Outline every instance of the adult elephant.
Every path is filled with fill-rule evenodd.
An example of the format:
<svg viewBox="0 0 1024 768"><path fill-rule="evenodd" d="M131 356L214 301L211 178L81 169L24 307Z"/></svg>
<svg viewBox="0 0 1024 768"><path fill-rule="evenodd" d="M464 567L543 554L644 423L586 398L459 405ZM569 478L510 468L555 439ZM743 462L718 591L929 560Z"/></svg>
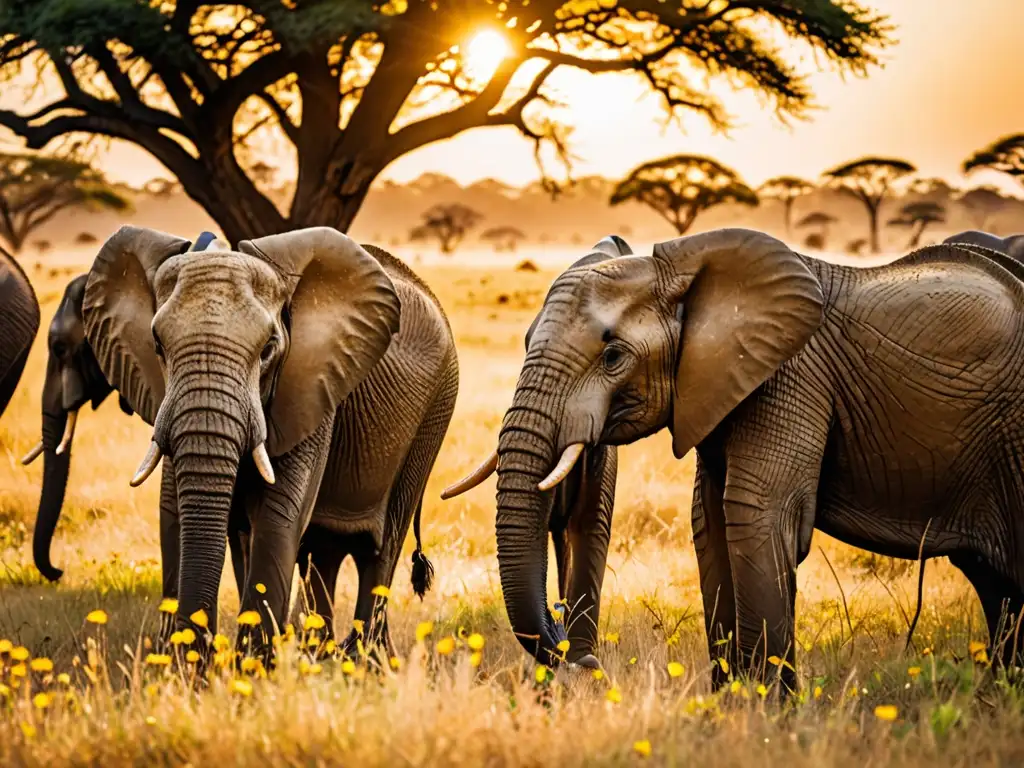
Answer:
<svg viewBox="0 0 1024 768"><path fill-rule="evenodd" d="M312 579L314 608L330 620L333 591L342 559L352 554L360 573L356 616L387 642L386 615L372 624L380 599L372 593L377 585L389 586L411 520L416 517L417 546L413 556L413 583L420 594L428 587L431 568L420 547L418 521L424 487L451 417L457 390L458 369L452 335L439 304L423 283L399 261L373 246L363 247L331 228L313 228L239 243L237 251L218 240L200 257L187 252L188 241L152 230L124 227L104 244L90 273L83 306L86 332L102 370L135 411L154 427L152 446L131 484L143 483L165 454L173 460L179 524L180 565L177 626L194 628L197 611L205 611L210 631L216 630L218 588L229 532L246 556L240 609L259 611L264 635L284 625L293 571L301 547L320 573ZM253 639L247 629L239 640Z"/></svg>
<svg viewBox="0 0 1024 768"><path fill-rule="evenodd" d="M1017 234L1002 238L983 231L967 230L946 238L942 243L980 247L1010 256L1024 264L1024 234Z"/></svg>
<svg viewBox="0 0 1024 768"><path fill-rule="evenodd" d="M14 393L23 371L40 323L40 310L34 291L26 275L14 258L0 246L0 417L3 414Z"/></svg>
<svg viewBox="0 0 1024 768"><path fill-rule="evenodd" d="M545 603L546 531L555 486L586 456L603 446L630 443L668 426L677 458L696 447L698 462L693 501L693 525L710 653L758 675L781 671L788 686L795 683L792 667L768 665L771 656L794 662L795 567L807 556L815 527L850 544L890 556L916 558L923 539L925 557L947 555L967 576L980 595L994 643L1005 607L1013 621L1024 603L1024 469L1019 461L1024 445L1018 426L1024 413L1024 288L1018 263L990 251L991 257L949 245L927 247L885 267L856 269L804 258L767 234L728 228L655 245L652 256L595 256L556 279L537 319L511 408L503 421L498 446L497 538L501 580L511 625L526 648L548 663L555 654L560 633Z"/></svg>
<svg viewBox="0 0 1024 768"><path fill-rule="evenodd" d="M70 467L72 445L80 409L88 402L94 411L114 390L102 371L85 334L82 308L88 274L82 274L69 282L48 329L48 359L41 400L42 412L42 438L21 460L26 466L42 455L44 463L43 479L33 536L33 558L37 568L48 581L58 581L64 572L51 564L50 551L53 536L62 510ZM175 519L177 514L172 472L164 465L160 502L161 540L176 535ZM175 550L172 558L164 547L163 570L163 588L165 594L173 593L177 586L177 559ZM196 251L204 250L215 237L211 232L203 232L191 248ZM118 400L122 411L130 416L134 411L122 395Z"/></svg>

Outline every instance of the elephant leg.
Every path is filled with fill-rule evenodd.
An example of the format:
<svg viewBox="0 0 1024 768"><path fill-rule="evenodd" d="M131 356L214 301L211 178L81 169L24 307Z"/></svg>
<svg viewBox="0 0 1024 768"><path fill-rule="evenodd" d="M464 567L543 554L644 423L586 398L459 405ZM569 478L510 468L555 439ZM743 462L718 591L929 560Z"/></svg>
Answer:
<svg viewBox="0 0 1024 768"><path fill-rule="evenodd" d="M161 486L159 504L160 540L162 575L162 598L177 599L180 568L180 529L175 478L172 461L169 457L164 457L161 472ZM160 640L162 644L167 641L174 628L175 615L167 613L161 613Z"/></svg>
<svg viewBox="0 0 1024 768"><path fill-rule="evenodd" d="M723 478L713 465L698 455L696 469L691 513L693 538L698 565L708 648L712 664L712 681L715 688L724 685L728 679L727 664L736 662L736 643L734 635L736 626L736 607L723 504ZM724 666L719 659L727 661Z"/></svg>
<svg viewBox="0 0 1024 768"><path fill-rule="evenodd" d="M354 617L361 630L353 627L343 645L346 654L357 657L358 646L357 641L361 640L365 650L375 652L380 657L379 648L387 657L377 660L382 662L394 655L387 619L387 598L373 593L377 586L390 587L397 562L397 554L392 552L390 557L376 547L372 537L368 534L358 534L352 550L358 574L358 589Z"/></svg>
<svg viewBox="0 0 1024 768"><path fill-rule="evenodd" d="M271 486L263 482L251 461L242 465L236 486L245 490L239 500L246 512L251 526L248 567L240 600L242 612L257 611L261 622L255 627L245 627L239 632L237 641L241 651L258 651L269 657L271 636L284 630L300 541L310 519L325 466L334 418L328 418L314 433L297 448L279 459L275 464L276 482Z"/></svg>
<svg viewBox="0 0 1024 768"><path fill-rule="evenodd" d="M311 526L304 536L300 546L298 560L300 575L305 592L307 611L323 616L326 626L326 639L335 638L334 615L334 597L339 571L347 552L342 543L344 538L316 526Z"/></svg>
<svg viewBox="0 0 1024 768"><path fill-rule="evenodd" d="M250 539L250 532L234 526L229 526L228 541L231 558L232 568L237 590L240 597L244 591L247 569Z"/></svg>
<svg viewBox="0 0 1024 768"><path fill-rule="evenodd" d="M993 660L1001 661L1006 666L1020 665L1020 658L1024 649L1024 627L1019 626L1024 608L1024 593L1016 582L1007 576L982 555L971 552L961 552L950 556L950 562L963 572L974 588L980 600L988 627L990 650Z"/></svg>
<svg viewBox="0 0 1024 768"><path fill-rule="evenodd" d="M568 581L565 596L568 602L567 633L570 644L567 658L570 662L595 663L593 659L581 661L595 653L598 637L600 601L610 539L617 471L617 452L614 447L602 446L588 454L586 469L568 521L568 536L570 551Z"/></svg>

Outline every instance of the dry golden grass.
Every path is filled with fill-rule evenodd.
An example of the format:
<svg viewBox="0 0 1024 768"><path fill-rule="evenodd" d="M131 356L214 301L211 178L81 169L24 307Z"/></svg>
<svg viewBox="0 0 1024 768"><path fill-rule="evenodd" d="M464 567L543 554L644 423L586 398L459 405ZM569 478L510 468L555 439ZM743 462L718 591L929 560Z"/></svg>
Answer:
<svg viewBox="0 0 1024 768"><path fill-rule="evenodd" d="M424 518L425 547L438 569L435 586L422 603L413 597L404 560L393 584L390 614L402 665L396 673L369 676L331 660L311 669L293 642L273 678L251 677L251 690L220 669L209 692L189 693L177 672L145 663L144 637L153 633L159 617L158 482L133 490L126 484L148 443L148 427L122 415L113 399L81 418L67 500L52 556L66 574L59 586L44 585L31 565L30 532L41 480L41 463L26 469L17 460L39 438L38 399L45 362L45 332L40 334L19 391L0 424L0 638L54 663L54 670L11 672L18 663L0 643L0 764L181 763L540 765L712 762L722 766L785 761L788 765L979 764L1014 763L1024 757L1024 708L1018 691L971 658L971 642L986 639L979 606L966 581L945 561L930 564L916 650L902 654L907 613L913 613L914 570L862 555L817 533L813 554L799 570L798 622L800 694L783 707L742 682L716 694L709 690L698 583L688 520L694 461L673 461L665 434L622 450L616 515L601 617L603 680L566 669L541 682L509 632L500 597L494 545L494 481L445 504L439 490L468 471L493 445L522 360L522 336L554 274L437 265L420 269L449 311L460 354L462 381L456 414L427 491ZM47 323L69 274L32 270ZM347 565L337 590L338 630L347 631L356 589L354 569ZM237 610L237 594L226 569L221 607L228 618ZM465 637L475 631L484 637L481 666L473 668ZM439 653L436 643L449 635L459 638L451 655ZM85 621L95 608L107 612L105 626ZM432 634L417 642L417 626L432 621ZM822 552L838 570L838 585Z"/></svg>

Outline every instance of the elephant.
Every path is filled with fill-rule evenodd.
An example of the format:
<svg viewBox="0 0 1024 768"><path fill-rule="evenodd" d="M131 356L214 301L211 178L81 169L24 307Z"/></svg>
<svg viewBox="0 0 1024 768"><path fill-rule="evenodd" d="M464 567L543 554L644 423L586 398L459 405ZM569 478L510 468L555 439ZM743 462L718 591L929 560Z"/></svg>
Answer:
<svg viewBox="0 0 1024 768"><path fill-rule="evenodd" d="M370 630L363 643L389 645L385 599L375 587L390 585L410 522L414 522L413 587L421 597L430 585L433 568L421 549L420 518L424 488L451 418L458 387L458 364L451 331L441 306L425 284L399 260L374 246L361 246L333 228L315 227L238 243L237 249L218 239L200 257L188 251L188 241L159 231L125 226L104 243L90 271L83 306L86 336L106 377L154 431L151 446L131 484L141 485L165 456L171 459L177 509L176 529L163 556L181 564L171 597L178 599L175 627L193 629L205 641L217 630L218 589L228 537L242 567L241 612L259 615L258 626L242 626L237 643L269 653L270 633L284 627L296 561L311 578L311 608L332 625L334 590L340 565L351 554L360 574L355 616Z"/></svg>
<svg viewBox="0 0 1024 768"><path fill-rule="evenodd" d="M1024 234L1017 234L1002 238L982 231L968 230L950 236L943 240L943 244L954 244L964 246L977 246L1010 256L1020 262L1024 263Z"/></svg>
<svg viewBox="0 0 1024 768"><path fill-rule="evenodd" d="M692 524L710 656L762 678L781 673L784 689L795 687L794 656L796 569L809 552L813 530L883 555L906 558L949 556L980 595L993 645L1024 603L1024 504L1024 439L1018 427L1024 414L1024 267L1006 256L949 245L928 246L884 267L852 268L806 258L769 235L743 229L722 229L659 243L648 256L601 248L556 278L535 322L513 400L501 426L496 457L454 490L461 492L494 470L498 471L496 528L500 577L510 625L526 649L545 663L558 662L561 631L545 603L546 529L560 483L582 467L587 482L593 455L603 447L630 443L668 427L676 459L696 448L697 468L692 503ZM591 518L572 546L591 564L603 560L608 540L606 520ZM588 587L594 604L600 598L601 574L594 567ZM714 683L725 682L727 664L713 664Z"/></svg>
<svg viewBox="0 0 1024 768"><path fill-rule="evenodd" d="M0 341L0 417L4 412L15 391L26 364L31 347L39 328L40 318L39 304L30 281L15 259L0 247L0 333L3 337Z"/></svg>
<svg viewBox="0 0 1024 768"><path fill-rule="evenodd" d="M21 460L26 466L42 455L44 461L43 482L33 535L33 556L36 567L47 580L54 582L61 578L63 571L53 566L50 557L50 547L63 505L70 467L71 451L79 411L88 401L94 411L114 390L104 375L85 335L82 308L88 273L70 280L48 329L48 359L42 394L42 438ZM161 531L169 530L176 511L172 478L167 476L162 483L160 503ZM165 558L163 564L164 592L177 583L177 564ZM215 237L211 232L203 232L196 240L192 250L203 251ZM134 413L124 396L119 396L120 409L129 417ZM169 474L166 464L162 473Z"/></svg>

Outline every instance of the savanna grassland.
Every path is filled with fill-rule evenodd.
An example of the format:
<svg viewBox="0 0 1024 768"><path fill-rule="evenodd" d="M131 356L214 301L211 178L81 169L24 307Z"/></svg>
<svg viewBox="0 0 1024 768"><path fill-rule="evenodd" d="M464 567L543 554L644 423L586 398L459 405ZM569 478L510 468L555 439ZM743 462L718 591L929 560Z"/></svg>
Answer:
<svg viewBox="0 0 1024 768"><path fill-rule="evenodd" d="M434 587L422 603L411 592L407 551L390 592L392 631L399 653L396 670L367 674L360 661L312 660L304 653L306 616L296 612L297 637L285 642L280 664L268 677L250 663L245 673L216 668L209 688L197 694L188 686L190 663L176 670L146 646L159 625L158 481L130 490L128 481L145 451L150 433L140 419L123 416L114 397L80 419L65 510L52 558L66 573L58 586L46 584L31 565L31 533L43 462L24 468L18 460L38 439L41 380L45 366L45 330L72 270L29 267L43 310L43 324L20 388L0 424L0 764L490 765L693 764L877 765L996 764L1024 761L1024 697L990 669L980 648L986 636L980 607L965 580L944 559L928 564L922 617L911 650L903 652L909 616L915 611L915 565L867 556L816 533L812 554L799 570L797 666L801 692L781 706L770 692L739 680L718 694L711 691L689 514L694 458L675 461L664 433L622 450L612 545L600 620L602 678L564 668L553 674L526 659L507 625L498 582L494 535L494 480L449 503L440 501L441 489L463 475L492 449L523 358L522 337L554 273L437 264L419 269L440 297L455 329L462 374L457 410L427 491L423 520L425 548L437 568ZM356 590L355 569L346 564L337 591L337 632L347 634ZM221 588L222 633L233 638L238 601L228 565Z"/></svg>

